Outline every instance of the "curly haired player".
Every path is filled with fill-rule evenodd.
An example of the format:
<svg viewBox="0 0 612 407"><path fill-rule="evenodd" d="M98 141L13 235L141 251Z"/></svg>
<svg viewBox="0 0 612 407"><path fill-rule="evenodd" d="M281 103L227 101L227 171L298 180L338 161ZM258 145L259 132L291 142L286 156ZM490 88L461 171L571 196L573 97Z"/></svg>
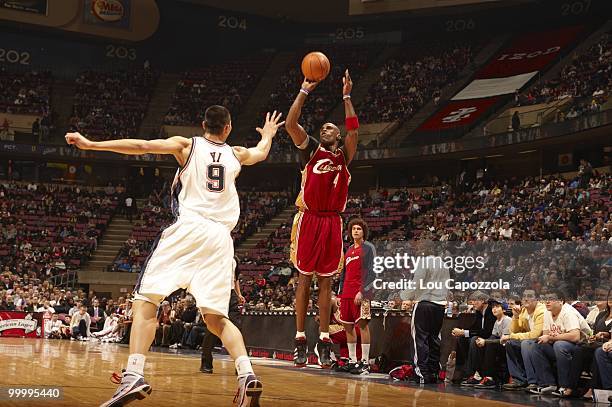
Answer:
<svg viewBox="0 0 612 407"><path fill-rule="evenodd" d="M345 267L340 279L340 315L339 320L345 328L349 353L349 363L347 370L354 374L369 374L369 366L370 334L368 323L371 318L369 297L368 293L374 278L373 264L376 253L374 245L367 241L368 231L366 223L361 218L354 218L349 223L348 228L354 243L348 249L345 255ZM361 335L361 360L357 360L357 353L356 349L357 339L355 324L359 327Z"/></svg>

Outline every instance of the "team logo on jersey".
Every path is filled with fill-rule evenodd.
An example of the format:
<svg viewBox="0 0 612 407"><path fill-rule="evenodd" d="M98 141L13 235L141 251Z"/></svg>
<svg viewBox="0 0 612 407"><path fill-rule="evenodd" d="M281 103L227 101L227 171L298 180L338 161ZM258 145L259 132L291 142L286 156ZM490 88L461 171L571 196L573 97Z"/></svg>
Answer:
<svg viewBox="0 0 612 407"><path fill-rule="evenodd" d="M330 172L339 171L343 170L342 169L342 165L333 165L333 163L331 159L327 158L326 159L322 159L317 161L313 168L313 172L316 174L322 174Z"/></svg>
<svg viewBox="0 0 612 407"><path fill-rule="evenodd" d="M356 256L352 257L350 256L346 258L346 265L348 265L351 261L356 260L360 259L359 258L359 256Z"/></svg>

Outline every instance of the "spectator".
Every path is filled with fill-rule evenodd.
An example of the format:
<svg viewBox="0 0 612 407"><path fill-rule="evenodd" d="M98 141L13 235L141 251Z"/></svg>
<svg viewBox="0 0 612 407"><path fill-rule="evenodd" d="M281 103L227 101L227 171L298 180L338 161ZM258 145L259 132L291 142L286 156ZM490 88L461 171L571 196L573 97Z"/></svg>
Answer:
<svg viewBox="0 0 612 407"><path fill-rule="evenodd" d="M93 298L92 306L88 309L88 313L91 317L90 321L91 327L97 330L101 330L104 325L105 319L107 315L106 314L103 307L101 307L97 298Z"/></svg>
<svg viewBox="0 0 612 407"><path fill-rule="evenodd" d="M87 309L84 305L78 310L80 311L74 313L71 318L71 324L70 326L72 335L71 340L87 341L91 335L90 329L91 319L90 315L87 313Z"/></svg>
<svg viewBox="0 0 612 407"><path fill-rule="evenodd" d="M476 348L476 340L479 338L488 338L492 335L492 331L495 324L496 318L493 314L491 308L488 295L482 292L475 292L471 297L474 307L477 316L469 329L453 328L452 335L458 338L457 349L457 366L464 364L464 376L468 378L473 377L476 367L469 360L469 354L479 352Z"/></svg>
<svg viewBox="0 0 612 407"><path fill-rule="evenodd" d="M45 321L45 327L44 329L46 339L62 339L62 331L63 323L59 319L57 314L53 314L51 319Z"/></svg>
<svg viewBox="0 0 612 407"><path fill-rule="evenodd" d="M168 347L172 344L171 331L171 307L169 301L163 301L163 302L158 314L158 324L155 337L155 343L157 346Z"/></svg>
<svg viewBox="0 0 612 407"><path fill-rule="evenodd" d="M503 335L500 341L506 345L507 366L513 382L502 385L505 390L516 390L524 388L532 389L537 387L537 378L535 373L535 369L528 356L535 345L538 338L542 335L544 320L545 305L537 301L535 290L524 290L522 301L522 305L516 305L512 307L512 317L509 335Z"/></svg>
<svg viewBox="0 0 612 407"><path fill-rule="evenodd" d="M470 347L470 352L468 356L468 372L475 371L480 373L481 379L479 380L473 375L460 384L463 386L474 386L475 388L490 389L496 388L500 380L504 380L505 376L506 366L499 366L506 357L505 349L500 340L504 335L509 335L510 331L511 319L503 313L507 310L507 305L493 300L489 305L496 319L490 338L476 338L475 343L476 347Z"/></svg>
<svg viewBox="0 0 612 407"><path fill-rule="evenodd" d="M578 343L586 339L592 333L586 321L571 305L564 303L562 294L553 292L546 296L546 310L544 318L543 334L529 356L535 368L538 384L538 388L530 391L536 394L550 394L555 392L562 397L568 397L572 394L571 385L571 364ZM556 362L556 376L553 371L553 362Z"/></svg>

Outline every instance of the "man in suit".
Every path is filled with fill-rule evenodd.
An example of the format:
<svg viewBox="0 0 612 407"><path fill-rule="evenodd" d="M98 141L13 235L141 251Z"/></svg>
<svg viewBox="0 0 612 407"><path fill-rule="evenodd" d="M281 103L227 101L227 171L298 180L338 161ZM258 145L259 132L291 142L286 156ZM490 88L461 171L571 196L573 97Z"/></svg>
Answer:
<svg viewBox="0 0 612 407"><path fill-rule="evenodd" d="M471 352L474 355L481 353L482 349L476 345L477 338L489 338L492 334L492 332L496 319L492 312L492 308L489 303L489 296L481 291L476 291L470 296L470 300L473 304L473 310L475 311L476 317L471 325L468 329L454 328L451 333L454 337L458 338L457 347L457 366L464 365L462 377L470 377L474 375L476 367L468 361L468 356Z"/></svg>
<svg viewBox="0 0 612 407"><path fill-rule="evenodd" d="M92 306L88 308L88 313L91 318L91 327L97 330L101 330L104 325L106 314L103 307L101 307L97 298L94 298L92 304Z"/></svg>

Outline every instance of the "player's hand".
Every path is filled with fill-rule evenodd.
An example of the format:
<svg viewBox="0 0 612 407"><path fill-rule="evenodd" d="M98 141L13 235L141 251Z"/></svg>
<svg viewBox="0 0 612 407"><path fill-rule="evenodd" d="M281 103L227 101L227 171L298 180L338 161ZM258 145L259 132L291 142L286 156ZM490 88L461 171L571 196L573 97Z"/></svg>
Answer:
<svg viewBox="0 0 612 407"><path fill-rule="evenodd" d="M355 305L360 306L363 300L363 296L361 292L358 292L355 297L354 301Z"/></svg>
<svg viewBox="0 0 612 407"><path fill-rule="evenodd" d="M77 132L67 133L65 137L67 144L76 146L78 148L84 150L91 148L92 142L88 139Z"/></svg>
<svg viewBox="0 0 612 407"><path fill-rule="evenodd" d="M301 88L307 90L309 93L314 91L317 86L318 86L319 82L308 80L310 79L304 78L304 80L301 86Z"/></svg>
<svg viewBox="0 0 612 407"><path fill-rule="evenodd" d="M282 113L274 111L271 116L269 112L266 115L266 119L263 128L256 127L256 131L259 132L262 136L273 137L276 135L277 131L280 126L284 125L285 121L279 122Z"/></svg>
<svg viewBox="0 0 612 407"><path fill-rule="evenodd" d="M346 69L345 73L342 80L343 80L343 96L346 95L350 95L352 90L353 84L352 80L349 73L348 69Z"/></svg>

